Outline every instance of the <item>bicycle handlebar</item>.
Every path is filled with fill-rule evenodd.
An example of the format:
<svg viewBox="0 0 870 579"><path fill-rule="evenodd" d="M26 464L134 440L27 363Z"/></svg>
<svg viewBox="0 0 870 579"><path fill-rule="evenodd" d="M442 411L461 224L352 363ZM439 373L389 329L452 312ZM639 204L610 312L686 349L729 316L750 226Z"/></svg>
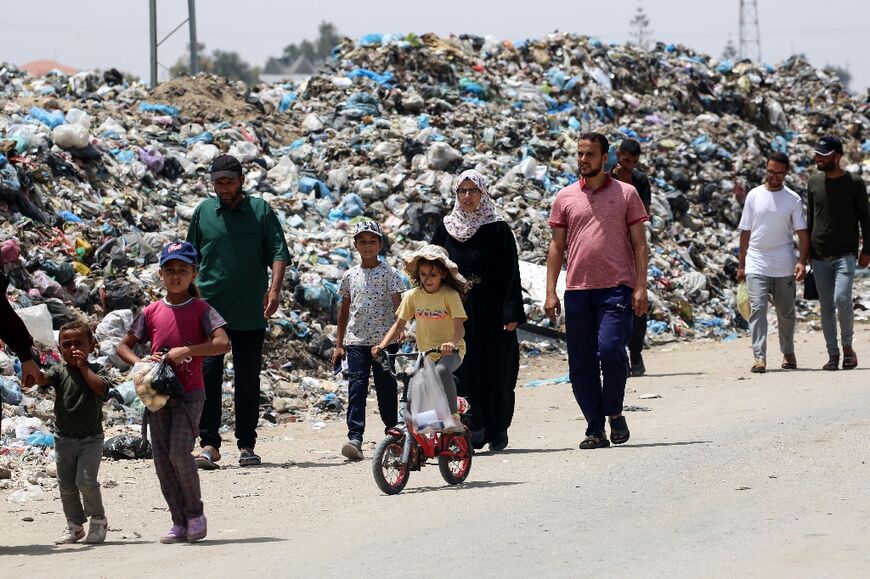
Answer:
<svg viewBox="0 0 870 579"><path fill-rule="evenodd" d="M392 353L382 350L379 357L382 366L388 373L397 378L399 377L397 372L392 368L389 362L390 358L407 357L416 357L422 354L424 356L440 352L440 347L436 347L425 351L401 352ZM458 348L454 348L454 351L458 351Z"/></svg>

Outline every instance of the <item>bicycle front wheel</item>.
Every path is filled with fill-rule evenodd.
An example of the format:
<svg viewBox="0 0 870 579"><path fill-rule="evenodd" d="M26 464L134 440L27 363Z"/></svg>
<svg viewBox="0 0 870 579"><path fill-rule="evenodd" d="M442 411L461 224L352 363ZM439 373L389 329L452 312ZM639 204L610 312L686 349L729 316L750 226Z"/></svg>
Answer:
<svg viewBox="0 0 870 579"><path fill-rule="evenodd" d="M374 451L372 467L374 479L380 490L389 495L397 494L401 492L407 484L410 474L409 463L401 464L403 449L404 437L390 434L379 442Z"/></svg>

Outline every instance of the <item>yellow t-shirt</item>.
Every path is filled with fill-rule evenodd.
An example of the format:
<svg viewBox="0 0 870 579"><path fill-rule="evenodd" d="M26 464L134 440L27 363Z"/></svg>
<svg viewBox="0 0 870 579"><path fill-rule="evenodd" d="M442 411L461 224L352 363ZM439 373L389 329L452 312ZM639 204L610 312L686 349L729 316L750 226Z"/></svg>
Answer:
<svg viewBox="0 0 870 579"><path fill-rule="evenodd" d="M430 294L420 287L413 288L404 294L402 301L396 313L399 318L406 321L416 318L416 336L418 350L423 351L437 347L453 338L454 328L454 319L467 319L467 315L457 291L444 284L439 291ZM466 347L465 339L461 339L457 345L460 357L464 358Z"/></svg>

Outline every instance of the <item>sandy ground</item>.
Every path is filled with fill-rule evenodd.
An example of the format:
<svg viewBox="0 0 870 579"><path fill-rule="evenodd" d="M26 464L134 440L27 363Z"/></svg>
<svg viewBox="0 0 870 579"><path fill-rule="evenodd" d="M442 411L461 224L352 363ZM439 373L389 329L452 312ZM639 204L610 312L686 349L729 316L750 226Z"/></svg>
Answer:
<svg viewBox="0 0 870 579"><path fill-rule="evenodd" d="M209 537L199 544L161 545L155 541L170 525L151 462L104 462L101 471L110 529L107 545L51 545L64 522L56 490L46 500L20 506L5 502L0 506L3 540L0 549L0 577L191 577L308 576L520 577L525 576L660 577L677 574L694 577L866 577L870 571L870 503L868 499L870 419L870 324L857 327L856 346L864 368L833 373L818 371L826 357L820 332L802 333L797 338L798 371L752 375L748 340L671 345L646 352L649 376L629 380L626 404L649 409L626 414L633 436L626 446L587 451L577 449L584 427L568 384L519 388L511 444L504 453L477 453L467 484L447 487L434 464L412 474L405 492L394 497L381 494L372 480L370 460L349 464L338 453L346 431L340 422L315 432L308 423L261 429L258 449L267 463L256 469L238 469L232 442L227 444L223 470L201 474L209 526ZM560 355L526 359L520 383L565 374L567 364ZM367 458L379 433L370 405Z"/></svg>

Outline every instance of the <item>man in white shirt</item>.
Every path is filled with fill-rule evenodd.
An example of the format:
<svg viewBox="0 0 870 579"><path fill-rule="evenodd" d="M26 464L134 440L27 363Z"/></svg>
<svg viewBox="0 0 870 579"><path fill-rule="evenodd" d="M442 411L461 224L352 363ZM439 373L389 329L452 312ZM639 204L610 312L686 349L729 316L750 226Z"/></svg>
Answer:
<svg viewBox="0 0 870 579"><path fill-rule="evenodd" d="M767 160L765 184L750 191L746 198L740 223L740 244L738 281L746 280L750 297L751 311L749 323L755 360L751 370L754 374L766 372L767 318L768 299L771 295L777 313L780 348L783 355L782 369L796 369L797 364L794 352L795 310L795 282L804 280L809 248L809 239L802 201L799 195L783 184L789 167L789 160L783 153L775 152ZM795 258L794 233L798 236L799 258Z"/></svg>

